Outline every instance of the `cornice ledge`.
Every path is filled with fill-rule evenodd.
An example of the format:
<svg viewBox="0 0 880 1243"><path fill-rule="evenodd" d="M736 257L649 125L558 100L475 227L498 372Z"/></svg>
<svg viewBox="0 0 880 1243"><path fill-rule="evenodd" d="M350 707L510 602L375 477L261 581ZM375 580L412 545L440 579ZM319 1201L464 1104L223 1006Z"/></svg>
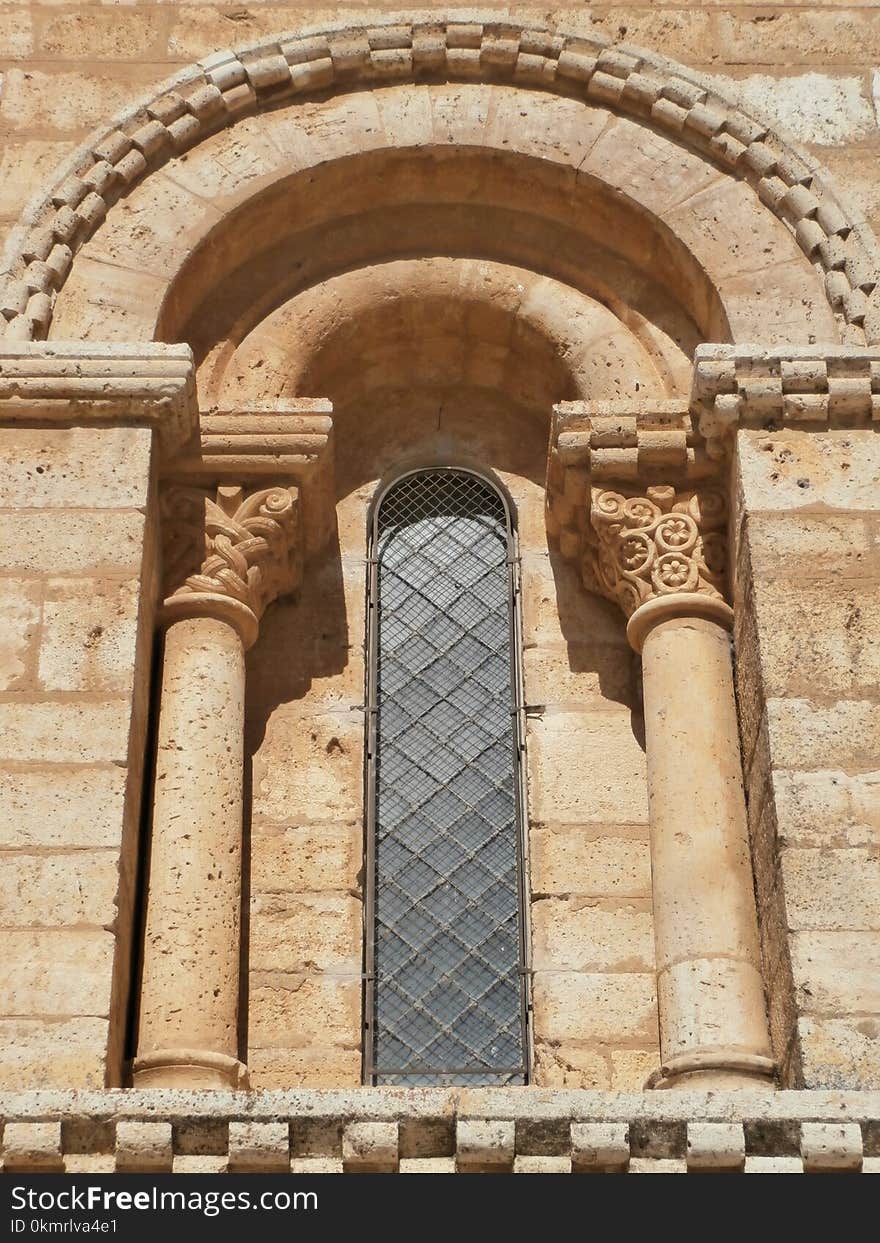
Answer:
<svg viewBox="0 0 880 1243"><path fill-rule="evenodd" d="M0 426L20 423L63 426L101 425L148 426L155 428L164 454L172 454L195 436L199 421L192 350L185 344L141 343L5 342L0 350Z"/></svg>
<svg viewBox="0 0 880 1243"><path fill-rule="evenodd" d="M696 348L689 408L695 428L709 458L720 461L729 455L737 428L776 430L783 426L806 431L870 428L880 431L880 351L875 347L814 345L767 348L755 345L702 344Z"/></svg>
<svg viewBox="0 0 880 1243"><path fill-rule="evenodd" d="M283 398L226 409L206 410L200 414L197 434L173 456L164 459L162 474L170 483L212 488L230 484L254 487L282 479L299 489L303 513L303 536L307 552L315 552L324 547L334 528L335 510L332 403L325 398Z"/></svg>

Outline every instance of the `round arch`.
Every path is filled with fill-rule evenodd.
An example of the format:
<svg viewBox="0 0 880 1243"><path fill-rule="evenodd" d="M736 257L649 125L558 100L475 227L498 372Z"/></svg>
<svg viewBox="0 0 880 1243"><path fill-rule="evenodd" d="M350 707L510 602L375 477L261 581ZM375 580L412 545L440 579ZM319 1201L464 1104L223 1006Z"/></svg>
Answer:
<svg viewBox="0 0 880 1243"><path fill-rule="evenodd" d="M391 15L375 23L310 29L203 60L122 115L78 152L52 190L30 208L9 245L4 305L8 336L20 339L177 339L205 305L225 303L216 287L250 272L250 306L272 310L292 292L278 286L278 266L264 229L287 211L288 230L271 234L275 248L303 236L302 193L310 187L313 211L325 211L323 227L346 220L346 191L384 185L384 237L362 210L353 237L382 248L398 227L394 206L418 199L420 183L458 187L441 207L458 220L504 206L516 217L509 230L480 230L494 242L493 262L523 262L523 246L510 245L537 219L549 232L529 266L570 257L572 244L588 259L598 289L615 272L618 285L641 282L644 298L663 290L705 337L862 343L876 339L876 244L867 229L848 215L819 167L681 68L641 50L468 12L465 20L453 11L416 24ZM363 251L339 258L342 267L364 262ZM444 178L418 177L443 160ZM519 177L520 197L504 198Z"/></svg>

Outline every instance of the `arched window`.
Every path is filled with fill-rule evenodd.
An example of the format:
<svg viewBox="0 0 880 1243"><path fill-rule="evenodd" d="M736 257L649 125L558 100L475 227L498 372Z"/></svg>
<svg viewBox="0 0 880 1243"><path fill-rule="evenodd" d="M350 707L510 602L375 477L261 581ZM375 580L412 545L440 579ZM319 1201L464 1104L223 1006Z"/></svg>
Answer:
<svg viewBox="0 0 880 1243"><path fill-rule="evenodd" d="M523 907L523 818L518 619L513 530L507 506L499 491L481 476L462 469L430 469L404 475L384 492L374 509L371 537L368 682L367 867L365 1042L366 1082L381 1084L511 1084L527 1082L527 1001Z"/></svg>

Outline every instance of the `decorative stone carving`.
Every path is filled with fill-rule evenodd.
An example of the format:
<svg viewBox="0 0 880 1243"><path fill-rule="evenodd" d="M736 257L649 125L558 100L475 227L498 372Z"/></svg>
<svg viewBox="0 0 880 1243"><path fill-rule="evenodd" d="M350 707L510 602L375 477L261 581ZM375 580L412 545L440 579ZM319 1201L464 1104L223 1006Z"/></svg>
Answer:
<svg viewBox="0 0 880 1243"><path fill-rule="evenodd" d="M303 566L297 488L275 486L245 494L240 487L220 487L214 500L201 490L173 487L162 497L165 522L166 578L165 620L204 615L221 617L239 630L246 647L255 641L259 620L269 603L297 587Z"/></svg>
<svg viewBox="0 0 880 1243"><path fill-rule="evenodd" d="M838 312L855 340L875 341L880 331L876 253L866 230L849 217L819 172L760 122L679 67L629 45L613 46L600 37L571 36L519 24L494 12L468 11L466 22L456 12L431 14L427 21L405 22L395 13L377 21L262 42L234 51L219 51L186 68L139 107L122 114L83 147L49 195L23 218L0 285L0 327L10 339L41 339L49 333L55 296L64 284L79 251L128 189L175 156L268 103L273 106L320 91L343 91L418 80L426 75L468 80L511 81L582 98L643 119L747 181L763 204L792 230L802 250L824 274L827 302Z"/></svg>
<svg viewBox="0 0 880 1243"><path fill-rule="evenodd" d="M591 490L591 522L594 536L588 547L585 575L594 576L593 589L619 604L627 618L648 601L665 595L691 593L723 601L726 564L726 500L720 491L708 488L695 491L678 491L670 486L648 487L644 494L630 495L596 487Z"/></svg>

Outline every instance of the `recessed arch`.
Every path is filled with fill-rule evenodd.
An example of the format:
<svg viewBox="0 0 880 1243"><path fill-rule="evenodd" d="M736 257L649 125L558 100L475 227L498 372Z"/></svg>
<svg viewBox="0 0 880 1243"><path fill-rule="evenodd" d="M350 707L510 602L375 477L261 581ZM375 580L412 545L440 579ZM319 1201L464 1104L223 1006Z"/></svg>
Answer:
<svg viewBox="0 0 880 1243"><path fill-rule="evenodd" d="M594 212L603 204L625 214L635 202L651 221L639 261L652 262L670 233L721 300L734 341L758 334L819 341L874 339L875 244L867 229L848 218L819 168L679 67L639 49L519 25L487 12L460 18L452 11L420 24L390 16L370 25L312 29L204 60L120 117L79 152L49 195L32 206L13 238L8 256L7 331L13 337L126 335L137 340L157 331L159 308L183 265L246 199L255 210L265 189L300 171L357 153L427 144L459 150L473 144L485 152L520 142L519 154L562 165L578 190L592 189ZM694 159L710 183L678 194L680 174ZM470 88L485 90L485 106L454 98ZM200 179L201 196L185 190L184 164ZM259 238L259 215L252 209L248 234ZM443 107L425 96L435 87L447 101ZM556 123L563 111L578 121L567 128ZM633 231L604 228L608 241ZM222 258L225 244L216 244L212 258ZM137 273L138 296L127 277Z"/></svg>

